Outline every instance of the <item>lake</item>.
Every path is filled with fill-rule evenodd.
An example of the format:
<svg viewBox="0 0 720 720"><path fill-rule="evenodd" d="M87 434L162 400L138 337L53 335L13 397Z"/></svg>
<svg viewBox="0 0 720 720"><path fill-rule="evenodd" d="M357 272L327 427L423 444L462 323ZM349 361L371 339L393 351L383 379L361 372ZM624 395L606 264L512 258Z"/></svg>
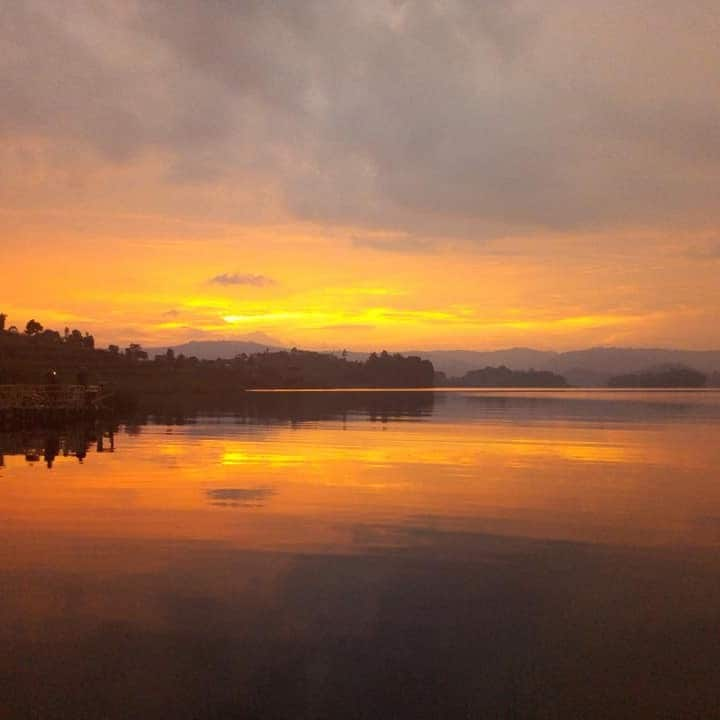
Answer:
<svg viewBox="0 0 720 720"><path fill-rule="evenodd" d="M0 434L0 719L17 718L703 718L720 717L720 392L496 391L253 392L234 412L200 414L174 410L120 424Z"/></svg>

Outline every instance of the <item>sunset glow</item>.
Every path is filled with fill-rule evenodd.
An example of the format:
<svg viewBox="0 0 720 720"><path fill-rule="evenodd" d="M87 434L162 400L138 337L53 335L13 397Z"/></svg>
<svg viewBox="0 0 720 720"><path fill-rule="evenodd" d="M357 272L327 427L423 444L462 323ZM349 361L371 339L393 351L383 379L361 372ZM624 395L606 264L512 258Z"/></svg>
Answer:
<svg viewBox="0 0 720 720"><path fill-rule="evenodd" d="M0 619L0 720L171 718L175 720L460 720L471 718L590 720L717 718L720 705L720 9L718 0L10 0L0 4Z"/></svg>
<svg viewBox="0 0 720 720"><path fill-rule="evenodd" d="M570 2L487 4L394 4L381 1L330 7L308 5L305 24L286 7L234 9L199 2L180 15L152 3L67 4L60 14L51 2L15 3L3 13L5 98L0 111L0 221L2 225L2 309L18 327L34 316L50 327L79 326L104 343L176 344L191 339L232 339L260 331L288 346L340 349L492 348L521 345L562 350L590 345L714 347L720 343L717 176L717 93L708 93L720 67L717 42L702 42L713 26L712 3L696 3L686 13L670 2L647 14L640 0L582 7Z"/></svg>

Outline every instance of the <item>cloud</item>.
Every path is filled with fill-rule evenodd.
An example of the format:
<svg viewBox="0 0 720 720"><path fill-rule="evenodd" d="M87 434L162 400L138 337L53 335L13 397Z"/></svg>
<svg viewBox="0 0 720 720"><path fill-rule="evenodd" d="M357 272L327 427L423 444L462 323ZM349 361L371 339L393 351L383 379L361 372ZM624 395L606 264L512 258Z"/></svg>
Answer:
<svg viewBox="0 0 720 720"><path fill-rule="evenodd" d="M179 316L181 312L176 309L170 309L170 310L163 312L162 315L163 317L174 318Z"/></svg>
<svg viewBox="0 0 720 720"><path fill-rule="evenodd" d="M210 283L229 286L236 285L265 286L275 283L273 280L263 275L255 274L224 273L213 277L209 281Z"/></svg>
<svg viewBox="0 0 720 720"><path fill-rule="evenodd" d="M354 247L371 249L385 252L418 253L432 252L438 249L438 242L434 239L425 237L403 236L398 237L388 236L383 237L367 236L356 236L352 238L352 243Z"/></svg>
<svg viewBox="0 0 720 720"><path fill-rule="evenodd" d="M12 161L30 172L6 172L0 179L0 191L39 192L22 184L36 181L57 201L79 194L90 203L107 168L128 167L155 190L127 201L166 214L211 212L252 219L290 215L299 220L477 239L510 231L558 230L636 224L655 226L720 221L715 179L720 171L720 46L716 41L716 1L612 0L606 3L578 3L574 0L449 0L443 3L384 0L305 0L301 2L187 0L181 13L164 1L89 3L78 0L30 0L6 5L1 26L3 101L0 111L0 138ZM147 166L161 167L156 176L142 175ZM73 163L82 160L82 172L72 176Z"/></svg>
<svg viewBox="0 0 720 720"><path fill-rule="evenodd" d="M707 246L694 246L686 250L684 254L687 258L695 260L708 261L716 260L720 259L720 243Z"/></svg>
<svg viewBox="0 0 720 720"><path fill-rule="evenodd" d="M327 325L308 329L326 331L350 331L373 330L376 326L369 324L335 324L331 325Z"/></svg>

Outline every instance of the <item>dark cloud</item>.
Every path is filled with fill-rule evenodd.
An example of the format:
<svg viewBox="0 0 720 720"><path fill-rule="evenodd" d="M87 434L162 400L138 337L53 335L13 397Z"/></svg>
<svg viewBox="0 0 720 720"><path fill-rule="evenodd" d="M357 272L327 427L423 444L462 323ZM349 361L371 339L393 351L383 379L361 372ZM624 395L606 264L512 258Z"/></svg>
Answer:
<svg viewBox="0 0 720 720"><path fill-rule="evenodd" d="M538 3L515 0L450 0L442 2L290 0L286 2L190 0L179 9L160 0L140 3L33 0L4 4L0 29L3 100L0 110L1 139L40 138L46 145L45 162L66 166L82 147L106 163L125 164L153 157L165 163L167 184L219 184L228 213L238 205L234 187L257 188L301 219L477 238L513 230L718 221L717 178L720 168L720 46L717 42L717 6L714 1L624 0L596 3L556 0ZM14 174L8 172L1 185L12 183Z"/></svg>
<svg viewBox="0 0 720 720"><path fill-rule="evenodd" d="M208 282L220 285L229 285L227 286L238 285L263 286L273 284L273 280L263 275L255 274L224 273L213 277Z"/></svg>
<svg viewBox="0 0 720 720"><path fill-rule="evenodd" d="M715 244L704 246L695 246L691 247L685 252L685 256L691 259L705 261L720 259L720 243L715 243Z"/></svg>
<svg viewBox="0 0 720 720"><path fill-rule="evenodd" d="M167 311L162 313L162 317L174 318L179 316L181 312L175 309L171 309Z"/></svg>
<svg viewBox="0 0 720 720"><path fill-rule="evenodd" d="M438 249L439 243L435 240L431 238L409 236L393 237L356 236L352 238L352 243L354 247L367 248L384 252L421 253L432 252Z"/></svg>

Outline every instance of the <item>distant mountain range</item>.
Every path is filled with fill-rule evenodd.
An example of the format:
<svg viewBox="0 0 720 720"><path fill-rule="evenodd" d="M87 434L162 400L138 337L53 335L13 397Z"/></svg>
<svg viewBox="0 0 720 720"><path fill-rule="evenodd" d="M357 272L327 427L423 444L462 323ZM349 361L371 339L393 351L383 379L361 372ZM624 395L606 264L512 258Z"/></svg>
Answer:
<svg viewBox="0 0 720 720"><path fill-rule="evenodd" d="M451 377L459 377L472 370L503 365L514 370L547 370L563 375L572 385L593 386L605 384L611 376L641 371L651 367L671 365L687 365L705 373L720 371L720 350L699 351L659 349L597 347L582 350L565 352L542 351L530 348L514 348L492 351L450 350L402 350L402 355L416 355L432 361L435 369ZM260 332L239 340L192 341L172 347L175 353L204 359L231 358L242 353L248 354L285 349L280 342ZM364 360L370 353L348 352L348 359ZM151 356L165 352L167 347L146 349Z"/></svg>
<svg viewBox="0 0 720 720"><path fill-rule="evenodd" d="M170 346L177 355L182 354L188 357L194 356L200 359L214 360L218 358L229 359L243 353L250 354L263 352L267 349L272 350L286 349L281 344L268 343L255 340L245 339L234 341L227 340L209 341L190 341L179 345L148 348L146 350L151 358L157 354L164 354Z"/></svg>
<svg viewBox="0 0 720 720"><path fill-rule="evenodd" d="M614 375L636 372L657 366L686 365L706 373L720 370L720 350L702 351L632 348L596 347L587 349L567 352L540 351L529 348L514 348L488 352L466 351L444 351L412 352L432 361L436 369L444 372L449 376L460 376L471 370L483 367L504 365L515 370L546 370L563 375L572 385L585 386L603 385Z"/></svg>

